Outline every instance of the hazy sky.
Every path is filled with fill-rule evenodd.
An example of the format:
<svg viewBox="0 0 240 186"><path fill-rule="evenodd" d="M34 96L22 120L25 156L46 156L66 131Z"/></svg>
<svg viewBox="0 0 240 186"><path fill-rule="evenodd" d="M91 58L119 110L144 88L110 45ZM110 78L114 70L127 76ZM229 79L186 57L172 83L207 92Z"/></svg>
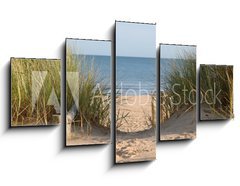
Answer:
<svg viewBox="0 0 240 186"><path fill-rule="evenodd" d="M176 45L168 45L165 44L161 45L161 50L160 48L161 54L161 58L178 58L179 56L180 55L184 53L182 52L192 52L196 53L196 47L192 46L188 46Z"/></svg>
<svg viewBox="0 0 240 186"><path fill-rule="evenodd" d="M116 55L118 56L122 56L143 57L151 57L155 58L156 56L156 25L148 24L140 24L132 23L120 22L116 22Z"/></svg>
<svg viewBox="0 0 240 186"><path fill-rule="evenodd" d="M73 51L71 52L75 54L90 55L103 55L110 56L111 54L111 42L109 41L103 41L85 40L71 39L67 39L67 47L68 47Z"/></svg>

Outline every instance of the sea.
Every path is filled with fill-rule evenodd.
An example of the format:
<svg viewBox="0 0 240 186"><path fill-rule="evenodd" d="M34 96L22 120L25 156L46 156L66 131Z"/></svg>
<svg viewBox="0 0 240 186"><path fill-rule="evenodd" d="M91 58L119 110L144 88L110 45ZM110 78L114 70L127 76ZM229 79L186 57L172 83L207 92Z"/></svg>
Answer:
<svg viewBox="0 0 240 186"><path fill-rule="evenodd" d="M131 57L117 57L116 60L116 93L122 95L146 95L154 93L156 90L156 58Z"/></svg>
<svg viewBox="0 0 240 186"><path fill-rule="evenodd" d="M156 58L131 57L121 57L116 57L116 93L124 95L146 95L151 94L156 92ZM109 93L111 90L111 70L112 66L111 61L111 56L88 55L84 55L85 60L88 66L94 65L94 69L97 73L97 80L99 83L103 82L106 87ZM79 55L78 57L84 57Z"/></svg>
<svg viewBox="0 0 240 186"><path fill-rule="evenodd" d="M85 65L84 68L82 68L86 70L86 74L84 75L87 75L88 69L89 68L93 67L94 69L96 80L97 82L95 83L104 84L105 88L105 92L110 92L111 90L111 58L110 56L96 55L78 55L77 57L81 59L83 57L85 62L87 62L83 64ZM84 72L84 70L83 69L83 74Z"/></svg>

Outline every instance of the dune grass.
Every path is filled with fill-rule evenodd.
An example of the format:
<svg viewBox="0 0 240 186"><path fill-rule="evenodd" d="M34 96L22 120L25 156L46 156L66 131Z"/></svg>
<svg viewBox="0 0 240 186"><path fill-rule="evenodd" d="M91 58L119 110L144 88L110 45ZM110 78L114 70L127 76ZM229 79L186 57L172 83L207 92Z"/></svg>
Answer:
<svg viewBox="0 0 240 186"><path fill-rule="evenodd" d="M106 81L100 78L98 70L94 67L94 63L93 63L86 58L86 56L81 55L74 55L68 47L67 52L67 58L66 60L67 76L70 76L72 72L76 72L79 80L74 83L78 83L78 89L76 92L78 99L78 103L75 103L72 93L69 86L66 86L67 90L66 94L67 104L67 108L69 111L74 104L78 104L79 106L77 113L74 119L76 121L76 125L78 125L82 127L87 126L97 126L106 128L110 128L110 123L111 99L110 94L107 89ZM110 82L110 76L109 79Z"/></svg>
<svg viewBox="0 0 240 186"><path fill-rule="evenodd" d="M201 103L203 104L207 104L216 115L221 117L222 118L233 118L233 66L219 65L201 65L200 68L200 81ZM217 93L218 95L216 96L215 96ZM218 93L220 90L219 94Z"/></svg>
<svg viewBox="0 0 240 186"><path fill-rule="evenodd" d="M153 127L155 128L156 126L156 94L155 93L151 95L151 118L149 119L152 126Z"/></svg>
<svg viewBox="0 0 240 186"><path fill-rule="evenodd" d="M156 92L152 92L149 94L150 98L150 106L151 108L149 113L148 113L144 111L143 110L145 117L146 122L145 120L146 125L151 125L152 128L155 128L156 126Z"/></svg>
<svg viewBox="0 0 240 186"><path fill-rule="evenodd" d="M164 90L160 92L160 122L162 123L166 120L170 118L176 111L183 107L187 110L191 109L196 102L196 56L195 52L187 52L185 51L178 55L177 60L173 59L170 62L170 70L164 78L163 82L160 88Z"/></svg>
<svg viewBox="0 0 240 186"><path fill-rule="evenodd" d="M46 125L55 123L53 115L56 111L53 106L47 104L53 88L56 95L60 105L60 87L61 83L60 74L60 60L40 59L11 58L11 113L12 111L11 120L11 125L14 126L37 125ZM43 85L41 88L35 104L32 104L32 98L35 93L36 95L36 88L41 85L33 86L32 83L35 78L33 74L35 72L46 72L45 79L37 79L36 83L41 83L38 81L43 81Z"/></svg>

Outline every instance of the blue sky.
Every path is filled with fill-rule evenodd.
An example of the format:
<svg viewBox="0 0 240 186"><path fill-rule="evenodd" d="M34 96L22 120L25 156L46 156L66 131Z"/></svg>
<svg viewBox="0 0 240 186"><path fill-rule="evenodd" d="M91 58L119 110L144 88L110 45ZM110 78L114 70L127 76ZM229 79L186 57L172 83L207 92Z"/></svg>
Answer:
<svg viewBox="0 0 240 186"><path fill-rule="evenodd" d="M120 22L116 22L116 55L119 56L143 57L150 57L155 58L156 56L156 25L150 24L140 24L134 23Z"/></svg>
<svg viewBox="0 0 240 186"><path fill-rule="evenodd" d="M111 56L111 42L109 41L103 41L87 40L69 39L67 39L67 47L68 47L73 51L71 52L75 54L90 55L100 55Z"/></svg>
<svg viewBox="0 0 240 186"><path fill-rule="evenodd" d="M162 58L170 58L175 59L179 57L179 55L183 54L183 52L192 52L196 53L196 48L195 46L191 46L175 45L168 45L164 44L162 45L161 46L161 50L160 48L161 54L160 53L161 57Z"/></svg>

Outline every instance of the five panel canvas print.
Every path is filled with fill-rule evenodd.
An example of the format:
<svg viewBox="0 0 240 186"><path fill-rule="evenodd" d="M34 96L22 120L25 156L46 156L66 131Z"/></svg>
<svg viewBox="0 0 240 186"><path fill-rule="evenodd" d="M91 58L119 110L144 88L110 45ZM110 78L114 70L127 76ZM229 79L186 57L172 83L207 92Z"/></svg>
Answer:
<svg viewBox="0 0 240 186"><path fill-rule="evenodd" d="M116 44L116 67L115 71L116 75L115 96L116 109L115 124L115 157L116 163L122 163L154 160L156 157L156 149L155 130L156 122L155 118L156 106L156 49L155 51L156 43L156 24L148 24L124 22L118 22L117 20L116 25Z"/></svg>
<svg viewBox="0 0 240 186"><path fill-rule="evenodd" d="M55 125L60 123L61 113L60 105L61 95L61 67L60 60L56 59L45 59L11 58L11 127L24 126L34 126L51 125Z"/></svg>
<svg viewBox="0 0 240 186"><path fill-rule="evenodd" d="M200 120L217 120L228 119L233 118L233 66L221 65L200 65Z"/></svg>
<svg viewBox="0 0 240 186"><path fill-rule="evenodd" d="M196 134L196 47L194 46L175 45L167 44L161 44L160 47L160 140L170 140L191 139L195 138Z"/></svg>
<svg viewBox="0 0 240 186"><path fill-rule="evenodd" d="M156 133L157 118L160 119L160 136L157 137L160 141L192 139L196 138L196 102L197 98L196 75L196 45L160 44L160 74L157 74L158 68L156 57L156 24L115 21L115 60L112 64L112 44L110 40L75 39L70 38L66 39L66 63L63 70L66 76L64 84L65 89L66 113L64 117L66 125L66 146L94 145L111 143L111 124L114 124L115 163L124 163L156 160ZM11 127L59 125L61 122L61 59L11 58ZM233 118L233 66L227 65L200 65L199 81L199 112L200 120L223 120ZM157 104L157 94L160 98ZM155 109L159 104L160 110ZM157 91L156 87L161 88Z"/></svg>
<svg viewBox="0 0 240 186"><path fill-rule="evenodd" d="M111 91L111 41L90 40L72 39L66 39L66 71L67 69L66 78L66 107L67 111L66 118L66 145L69 146L78 145L101 144L109 143L110 139L110 131Z"/></svg>

